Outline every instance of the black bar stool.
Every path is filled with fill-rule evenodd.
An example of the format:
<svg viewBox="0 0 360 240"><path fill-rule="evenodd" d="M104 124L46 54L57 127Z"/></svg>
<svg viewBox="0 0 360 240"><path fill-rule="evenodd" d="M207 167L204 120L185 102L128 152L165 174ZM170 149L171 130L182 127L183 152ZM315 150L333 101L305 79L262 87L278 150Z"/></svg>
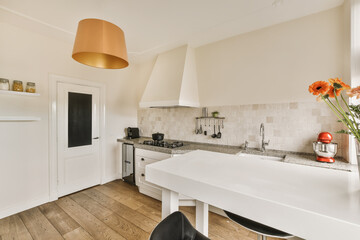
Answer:
<svg viewBox="0 0 360 240"><path fill-rule="evenodd" d="M188 239L195 240L210 240L195 229L188 220L183 213L178 211L171 214L159 223L155 228L151 234L149 240L190 240Z"/></svg>
<svg viewBox="0 0 360 240"><path fill-rule="evenodd" d="M249 230L250 230L258 234L258 240L266 240L268 236L269 237L274 237L278 238L287 239L295 236L290 234L270 227L251 220L226 211L224 210L225 214L232 220L238 224Z"/></svg>

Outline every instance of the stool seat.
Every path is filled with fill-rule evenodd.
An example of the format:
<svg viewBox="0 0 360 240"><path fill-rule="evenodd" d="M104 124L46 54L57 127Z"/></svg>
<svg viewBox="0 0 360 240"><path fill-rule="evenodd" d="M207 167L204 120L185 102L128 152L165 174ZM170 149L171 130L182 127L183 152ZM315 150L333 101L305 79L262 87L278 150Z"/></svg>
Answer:
<svg viewBox="0 0 360 240"><path fill-rule="evenodd" d="M263 236L263 239L266 239L266 237L273 237L286 239L289 238L294 237L294 236L290 234L268 226L262 224L249 219L243 217L232 213L227 211L224 211L227 216L232 220L242 226L258 234Z"/></svg>
<svg viewBox="0 0 360 240"><path fill-rule="evenodd" d="M211 240L196 230L191 224L188 220L183 213L178 211L171 214L159 223L155 228L151 234L149 240Z"/></svg>

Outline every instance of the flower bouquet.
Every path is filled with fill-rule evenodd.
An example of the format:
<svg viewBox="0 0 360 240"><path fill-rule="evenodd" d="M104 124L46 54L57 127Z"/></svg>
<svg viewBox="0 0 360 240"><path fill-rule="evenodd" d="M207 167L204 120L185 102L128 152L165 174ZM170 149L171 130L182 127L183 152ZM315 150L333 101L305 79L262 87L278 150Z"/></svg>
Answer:
<svg viewBox="0 0 360 240"><path fill-rule="evenodd" d="M360 105L354 105L348 104L343 95L342 96L342 91L346 90L346 94L350 97L356 97L358 100L360 97L360 87L352 88L348 85L344 83L341 79L337 78L332 78L327 82L323 81L319 81L315 82L309 86L309 92L317 96L317 101L323 101L327 104L337 117L339 122L342 122L345 126L347 128L337 132L337 133L341 133L353 135L356 139L357 155L358 164L360 167L360 157L359 153L360 149L360 132L359 128L360 114Z"/></svg>

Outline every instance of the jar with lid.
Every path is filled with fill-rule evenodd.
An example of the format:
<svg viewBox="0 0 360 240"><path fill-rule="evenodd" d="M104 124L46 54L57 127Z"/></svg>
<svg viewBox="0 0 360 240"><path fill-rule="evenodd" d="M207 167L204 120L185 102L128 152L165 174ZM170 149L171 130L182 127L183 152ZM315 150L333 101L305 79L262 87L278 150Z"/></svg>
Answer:
<svg viewBox="0 0 360 240"><path fill-rule="evenodd" d="M36 87L34 82L27 82L26 88L26 92L31 93L35 93L36 91Z"/></svg>
<svg viewBox="0 0 360 240"><path fill-rule="evenodd" d="M9 80L4 78L0 78L0 90L9 90L10 88Z"/></svg>
<svg viewBox="0 0 360 240"><path fill-rule="evenodd" d="M23 85L22 81L16 80L14 80L13 83L13 91L23 92Z"/></svg>

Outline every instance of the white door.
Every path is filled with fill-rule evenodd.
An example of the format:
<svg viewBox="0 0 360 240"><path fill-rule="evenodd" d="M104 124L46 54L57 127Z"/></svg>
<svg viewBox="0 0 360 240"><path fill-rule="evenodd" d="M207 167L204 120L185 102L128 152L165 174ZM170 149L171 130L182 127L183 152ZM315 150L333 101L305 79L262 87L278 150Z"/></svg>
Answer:
<svg viewBox="0 0 360 240"><path fill-rule="evenodd" d="M58 155L58 193L59 197L99 184L101 181L101 169L99 141L99 101L100 89L96 87L85 86L65 83L58 83L57 88L57 117Z"/></svg>

